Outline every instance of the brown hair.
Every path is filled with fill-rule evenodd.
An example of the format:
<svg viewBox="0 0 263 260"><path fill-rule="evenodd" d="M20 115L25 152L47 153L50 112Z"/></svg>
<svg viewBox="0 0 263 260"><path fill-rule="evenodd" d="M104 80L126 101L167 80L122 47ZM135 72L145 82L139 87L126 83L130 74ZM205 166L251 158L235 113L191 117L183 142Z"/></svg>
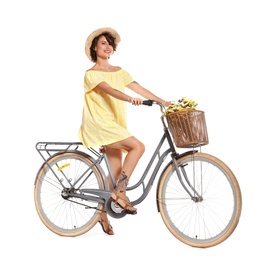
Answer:
<svg viewBox="0 0 263 260"><path fill-rule="evenodd" d="M97 44L99 39L101 36L105 36L106 39L109 44L110 45L112 46L114 51L116 51L117 45L115 42L116 38L109 33L107 32L103 32L105 33L102 33L93 39L90 49L90 54L93 62L96 62L97 60L97 55L95 50L94 50Z"/></svg>

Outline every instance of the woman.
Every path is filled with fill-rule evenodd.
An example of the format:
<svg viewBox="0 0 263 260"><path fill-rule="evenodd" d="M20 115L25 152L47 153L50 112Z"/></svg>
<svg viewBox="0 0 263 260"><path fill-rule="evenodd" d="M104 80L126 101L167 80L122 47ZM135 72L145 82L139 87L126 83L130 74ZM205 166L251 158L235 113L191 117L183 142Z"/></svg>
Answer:
<svg viewBox="0 0 263 260"><path fill-rule="evenodd" d="M126 102L136 105L142 104L142 99L138 97L132 97L124 93L126 87L144 98L163 102L164 106L169 106L171 102L166 102L149 91L133 80L129 73L120 67L109 64L109 59L116 49L120 39L119 35L113 28L101 28L91 33L86 41L85 50L86 54L91 61L95 63L93 67L86 71L84 78L84 102L82 122L79 132L79 137L85 147L89 147L102 146L107 155L116 183L116 188L114 189L108 175L109 186L112 191L111 198L129 214L136 214L137 210L128 201L126 195L126 188L129 180L139 160L143 154L145 149L144 144L132 135L126 128L125 103ZM103 212L99 221L104 232L110 235L114 234L113 229L108 219L107 213ZM122 161L123 152L127 154Z"/></svg>

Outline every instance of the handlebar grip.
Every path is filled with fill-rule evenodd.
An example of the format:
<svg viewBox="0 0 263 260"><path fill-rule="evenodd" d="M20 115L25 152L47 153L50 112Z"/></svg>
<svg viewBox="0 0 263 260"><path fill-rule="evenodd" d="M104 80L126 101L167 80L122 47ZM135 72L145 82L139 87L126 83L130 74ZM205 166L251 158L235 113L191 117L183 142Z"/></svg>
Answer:
<svg viewBox="0 0 263 260"><path fill-rule="evenodd" d="M153 104L153 100L144 100L142 103L143 105L152 106Z"/></svg>

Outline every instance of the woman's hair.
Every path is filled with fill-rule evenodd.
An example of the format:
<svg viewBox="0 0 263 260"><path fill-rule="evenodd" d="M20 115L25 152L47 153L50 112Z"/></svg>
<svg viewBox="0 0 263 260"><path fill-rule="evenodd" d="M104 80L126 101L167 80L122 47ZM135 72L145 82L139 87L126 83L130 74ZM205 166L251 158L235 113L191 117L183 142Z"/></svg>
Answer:
<svg viewBox="0 0 263 260"><path fill-rule="evenodd" d="M105 37L109 44L110 45L112 46L114 51L116 51L117 45L115 42L115 37L113 37L110 33L106 32L104 32L93 39L90 49L90 54L93 62L96 62L97 60L97 55L95 50L94 50L97 44L99 39L101 36L105 36Z"/></svg>

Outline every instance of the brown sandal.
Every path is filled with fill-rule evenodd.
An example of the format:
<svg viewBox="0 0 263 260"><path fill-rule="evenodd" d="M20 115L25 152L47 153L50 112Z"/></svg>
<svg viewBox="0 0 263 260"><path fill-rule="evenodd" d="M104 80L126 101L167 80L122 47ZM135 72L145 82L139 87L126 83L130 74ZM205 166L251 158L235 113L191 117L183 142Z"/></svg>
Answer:
<svg viewBox="0 0 263 260"><path fill-rule="evenodd" d="M137 209L132 206L128 201L123 198L122 198L116 194L115 195L115 191L113 191L111 196L111 200L115 202L114 203L121 207L123 210L124 208L125 213L135 215L133 214L137 214Z"/></svg>
<svg viewBox="0 0 263 260"><path fill-rule="evenodd" d="M113 228L110 224L110 222L108 221L103 220L105 219L100 218L100 220L98 221L101 225L104 232L109 235L114 235Z"/></svg>

